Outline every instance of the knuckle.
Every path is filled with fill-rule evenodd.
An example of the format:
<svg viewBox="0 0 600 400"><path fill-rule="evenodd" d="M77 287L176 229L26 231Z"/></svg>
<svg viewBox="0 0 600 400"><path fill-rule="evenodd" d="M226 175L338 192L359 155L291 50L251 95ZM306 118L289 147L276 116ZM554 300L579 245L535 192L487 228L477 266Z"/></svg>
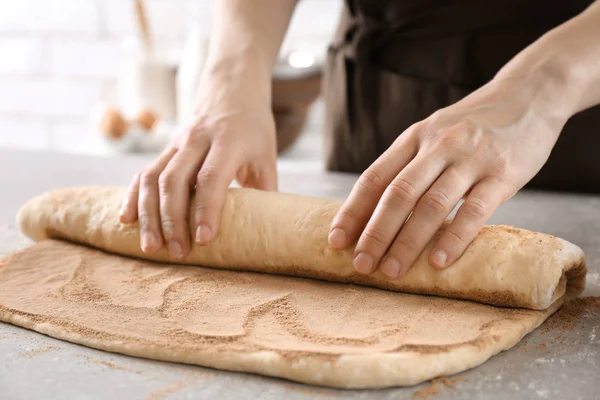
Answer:
<svg viewBox="0 0 600 400"><path fill-rule="evenodd" d="M197 183L199 187L204 187L218 180L220 176L220 171L218 167L214 166L204 166L198 174Z"/></svg>
<svg viewBox="0 0 600 400"><path fill-rule="evenodd" d="M460 136L462 132L455 126L442 131L441 131L437 137L436 146L437 149L442 149L445 151L452 150L460 148L461 140Z"/></svg>
<svg viewBox="0 0 600 400"><path fill-rule="evenodd" d="M487 166L487 170L490 174L498 176L508 176L511 169L510 155L508 150L505 145L498 140L490 137L486 137L477 144L475 158L483 164Z"/></svg>
<svg viewBox="0 0 600 400"><path fill-rule="evenodd" d="M198 196L195 201L193 207L193 212L196 217L209 217L217 210L218 210L220 205L216 203L221 200L216 196L206 196L206 194Z"/></svg>
<svg viewBox="0 0 600 400"><path fill-rule="evenodd" d="M150 230L152 227L152 219L150 215L145 209L141 209L138 213L138 219L140 226L142 230Z"/></svg>
<svg viewBox="0 0 600 400"><path fill-rule="evenodd" d="M201 126L198 126L193 129L190 129L183 133L180 142L180 148L188 147L191 148L196 148L200 146L207 141L204 131Z"/></svg>
<svg viewBox="0 0 600 400"><path fill-rule="evenodd" d="M491 157L496 158L502 154L502 148L500 145L499 141L488 135L480 140L478 144L480 149L482 153L486 154L487 157Z"/></svg>
<svg viewBox="0 0 600 400"><path fill-rule="evenodd" d="M462 213L468 218L472 220L480 220L484 218L486 214L488 208L488 204L484 201L480 199L476 198L467 199L461 208Z"/></svg>
<svg viewBox="0 0 600 400"><path fill-rule="evenodd" d="M506 176L509 172L510 163L508 158L506 152L500 151L495 151L490 158L491 160L492 170L495 175L502 176Z"/></svg>
<svg viewBox="0 0 600 400"><path fill-rule="evenodd" d="M510 176L504 175L499 175L489 175L486 179L494 188L494 192L498 199L500 199L500 203L504 202L513 196L517 192L519 187L514 184L513 179L510 179Z"/></svg>
<svg viewBox="0 0 600 400"><path fill-rule="evenodd" d="M456 243L457 245L462 247L466 243L466 239L461 232L459 232L453 229L449 229L445 232L448 237L452 239L452 241Z"/></svg>
<svg viewBox="0 0 600 400"><path fill-rule="evenodd" d="M197 116L184 125L180 135L182 143L189 140L193 140L203 136L206 131L210 129L210 122L207 117Z"/></svg>
<svg viewBox="0 0 600 400"><path fill-rule="evenodd" d="M504 189L509 186L507 181L506 180L502 175L494 174L486 177L485 180L499 189Z"/></svg>
<svg viewBox="0 0 600 400"><path fill-rule="evenodd" d="M439 133L439 129L447 125L445 115L444 109L439 109L429 115L429 117L414 124L411 126L416 128L420 131L420 135L422 140L422 144L429 143L436 140Z"/></svg>
<svg viewBox="0 0 600 400"><path fill-rule="evenodd" d="M411 183L405 179L397 178L392 181L388 187L388 196L396 200L406 203L412 203L416 201L417 195L417 190L415 186Z"/></svg>
<svg viewBox="0 0 600 400"><path fill-rule="evenodd" d="M170 172L164 171L159 176L158 180L160 191L165 193L169 193L173 192L177 183L177 177L174 173Z"/></svg>
<svg viewBox="0 0 600 400"><path fill-rule="evenodd" d="M162 216L161 219L161 224L163 232L166 238L174 238L176 234L178 225L178 221L176 221L173 219L167 216Z"/></svg>
<svg viewBox="0 0 600 400"><path fill-rule="evenodd" d="M358 221L358 217L353 208L354 207L345 207L340 210L340 220L343 221L347 221L354 222Z"/></svg>
<svg viewBox="0 0 600 400"><path fill-rule="evenodd" d="M204 216L209 213L210 210L208 206L202 202L197 202L195 206L194 207L194 215L198 217L200 217Z"/></svg>
<svg viewBox="0 0 600 400"><path fill-rule="evenodd" d="M371 243L373 243L377 245L386 245L387 243L384 233L382 231L375 227L367 227L364 231L363 233L365 238Z"/></svg>
<svg viewBox="0 0 600 400"><path fill-rule="evenodd" d="M446 113L446 109L445 108L442 108L438 109L429 116L426 120L427 121L431 124L435 125L439 125L444 121Z"/></svg>
<svg viewBox="0 0 600 400"><path fill-rule="evenodd" d="M417 243L414 237L407 235L399 235L395 242L396 252L398 254L404 254L417 251L418 247ZM402 251L398 251L398 249L402 249Z"/></svg>
<svg viewBox="0 0 600 400"><path fill-rule="evenodd" d="M155 184L156 183L158 179L158 175L155 171L151 169L147 169L140 173L140 184L147 186L151 186Z"/></svg>
<svg viewBox="0 0 600 400"><path fill-rule="evenodd" d="M228 131L222 131L216 134L212 138L212 142L211 146L220 150L224 152L235 152L236 150L240 150L240 146L235 146L235 139L234 135L231 131L227 130Z"/></svg>
<svg viewBox="0 0 600 400"><path fill-rule="evenodd" d="M237 135L241 130L230 118L224 117L205 117L198 117L184 132L181 141L182 145L193 146L201 145L207 142L218 143L225 145L231 144Z"/></svg>
<svg viewBox="0 0 600 400"><path fill-rule="evenodd" d="M440 153L447 156L450 155L454 158L465 158L471 156L481 147L485 137L482 130L474 123L467 119L463 119L450 125L442 127L431 133L428 142L430 150L435 153Z"/></svg>
<svg viewBox="0 0 600 400"><path fill-rule="evenodd" d="M139 183L141 179L142 175L142 173L143 172L139 171L133 175L131 182L131 185L135 185Z"/></svg>
<svg viewBox="0 0 600 400"><path fill-rule="evenodd" d="M425 207L428 212L435 215L440 215L447 214L451 211L450 209L451 205L449 196L445 193L439 190L428 191L422 198L421 201L422 206Z"/></svg>
<svg viewBox="0 0 600 400"><path fill-rule="evenodd" d="M200 131L209 126L209 120L206 116L205 114L200 114L191 120L190 120L187 126L187 130L192 131Z"/></svg>
<svg viewBox="0 0 600 400"><path fill-rule="evenodd" d="M452 132L456 134L471 135L475 134L476 135L478 131L477 124L468 118L462 118L457 122L453 125Z"/></svg>
<svg viewBox="0 0 600 400"><path fill-rule="evenodd" d="M357 183L357 187L361 192L366 193L370 193L374 191L381 191L385 184L383 178L375 168L369 168L362 173Z"/></svg>
<svg viewBox="0 0 600 400"><path fill-rule="evenodd" d="M425 120L421 120L414 123L407 128L402 134L398 136L394 142L395 145L401 145L403 137L410 137L413 139L417 139L417 141L424 140L422 139L427 138L428 127L431 123Z"/></svg>

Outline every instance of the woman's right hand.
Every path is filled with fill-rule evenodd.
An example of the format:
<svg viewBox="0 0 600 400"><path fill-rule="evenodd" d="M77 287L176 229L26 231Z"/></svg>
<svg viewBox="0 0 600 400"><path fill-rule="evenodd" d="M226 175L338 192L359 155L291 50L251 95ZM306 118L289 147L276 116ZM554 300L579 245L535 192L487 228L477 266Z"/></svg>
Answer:
<svg viewBox="0 0 600 400"><path fill-rule="evenodd" d="M200 86L199 104L191 122L173 142L155 161L135 175L129 187L120 212L120 220L124 223L132 223L139 219L141 235L141 249L147 253L154 253L166 245L171 258L178 260L186 257L190 250L192 240L200 245L207 245L218 232L221 213L230 183L236 179L241 186L267 190L277 190L275 125L271 109L270 99L259 95L250 83L234 84L216 79L206 79L210 84ZM192 209L194 226L190 226L189 204L195 187L197 193Z"/></svg>

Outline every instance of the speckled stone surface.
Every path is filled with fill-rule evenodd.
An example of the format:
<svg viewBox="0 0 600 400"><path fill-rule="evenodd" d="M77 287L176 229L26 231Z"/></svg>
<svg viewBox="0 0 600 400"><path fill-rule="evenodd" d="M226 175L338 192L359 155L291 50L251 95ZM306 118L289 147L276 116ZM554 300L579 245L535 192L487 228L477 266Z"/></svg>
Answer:
<svg viewBox="0 0 600 400"><path fill-rule="evenodd" d="M511 350L500 354L479 367L456 376L454 388L441 384L437 393L426 384L407 388L370 391L343 391L312 387L270 378L146 360L102 352L52 339L36 333L0 323L0 398L14 400L38 398L51 399L244 399L411 399L418 392L432 399L564 399L596 399L600 390L600 314L584 315L571 331L536 330ZM0 256L25 246L29 243L17 230L14 219L18 207L32 196L55 187L98 184L105 185L127 185L132 174L150 160L142 157L91 158L69 155L0 150ZM586 196L529 192L522 192L505 204L494 216L491 223L504 223L556 235L580 245L586 253L589 271L585 295L600 296L600 196ZM318 163L283 161L280 166L280 190L308 195L344 198L352 187L356 176L322 173Z"/></svg>

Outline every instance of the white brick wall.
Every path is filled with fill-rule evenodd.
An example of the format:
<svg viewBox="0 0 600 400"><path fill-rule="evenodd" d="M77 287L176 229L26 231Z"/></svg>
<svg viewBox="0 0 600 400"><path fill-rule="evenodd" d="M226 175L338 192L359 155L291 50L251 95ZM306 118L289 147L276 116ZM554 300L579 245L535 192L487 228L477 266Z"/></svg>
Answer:
<svg viewBox="0 0 600 400"><path fill-rule="evenodd" d="M88 118L90 110L96 103L103 101L115 101L115 85L123 60L123 41L136 33L133 23L133 0L0 0L0 146L14 146L40 149L49 148L71 150L84 145L89 137ZM156 45L170 61L177 62L187 28L191 22L198 23L207 34L210 30L213 0L145 0ZM341 0L300 0L286 42L307 37L316 38L325 42L334 30Z"/></svg>
<svg viewBox="0 0 600 400"><path fill-rule="evenodd" d="M91 36L96 35L99 30L99 18L98 7L102 0L87 0L0 0L0 32L16 32L26 34L41 34L45 33L56 34L73 34Z"/></svg>
<svg viewBox="0 0 600 400"><path fill-rule="evenodd" d="M47 44L50 56L48 70L54 76L63 78L74 77L107 78L115 77L118 74L120 65L119 60L123 51L118 40L108 40L100 39L92 41L77 39L56 39L51 41Z"/></svg>
<svg viewBox="0 0 600 400"><path fill-rule="evenodd" d="M50 132L48 124L43 119L28 117L8 117L6 116L1 119L0 132L5 133L0 135L0 146L7 146L20 148L41 149L47 149L50 145Z"/></svg>
<svg viewBox="0 0 600 400"><path fill-rule="evenodd" d="M20 75L29 76L42 74L48 66L45 63L45 56L44 41L40 38L11 35L2 35L0 38L0 55L2 55L0 63L0 75Z"/></svg>
<svg viewBox="0 0 600 400"><path fill-rule="evenodd" d="M162 39L175 40L181 40L185 33L186 24L190 18L195 2L209 4L212 2L205 0L193 1L179 0L155 0L153 1L146 1L148 8L148 18L153 24L153 34ZM115 0L104 0L105 29L107 34L114 37L121 37L125 35L135 33L135 27L132 23L133 19L133 1ZM205 18L209 19L208 14Z"/></svg>
<svg viewBox="0 0 600 400"><path fill-rule="evenodd" d="M0 81L0 113L12 114L17 116L80 118L85 117L96 102L102 98L102 83L94 80L88 80L80 81L76 79L34 78L28 79L19 78L15 79Z"/></svg>

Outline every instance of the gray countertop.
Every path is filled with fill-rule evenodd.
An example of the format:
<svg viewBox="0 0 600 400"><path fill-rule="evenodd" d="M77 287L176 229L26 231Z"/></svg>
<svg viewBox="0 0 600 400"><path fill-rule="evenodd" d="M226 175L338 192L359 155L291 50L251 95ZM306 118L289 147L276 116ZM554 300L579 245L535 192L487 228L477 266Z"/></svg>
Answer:
<svg viewBox="0 0 600 400"><path fill-rule="evenodd" d="M49 399L197 399L204 398L235 399L391 399L411 399L416 391L425 388L427 384L414 387L369 391L344 391L312 387L271 378L147 360L107 353L60 341L23 329L0 323L0 399L21 400L38 398ZM522 399L588 399L597 398L600 391L600 315L586 315L569 331L536 330L511 350L500 354L478 368L459 374L454 388L443 385L428 398L487 399L517 398ZM19 234L13 221L19 206L34 195L55 187L93 184L112 185L126 185L134 172L147 163L148 159L139 157L95 158L55 154L0 150L0 256L27 245L28 241ZM530 192L522 192L505 204L494 216L491 223L504 223L556 235L580 245L586 253L589 270L585 295L600 296L600 197ZM342 198L350 191L355 176L323 173L317 163L288 162L280 164L280 190L303 194Z"/></svg>

